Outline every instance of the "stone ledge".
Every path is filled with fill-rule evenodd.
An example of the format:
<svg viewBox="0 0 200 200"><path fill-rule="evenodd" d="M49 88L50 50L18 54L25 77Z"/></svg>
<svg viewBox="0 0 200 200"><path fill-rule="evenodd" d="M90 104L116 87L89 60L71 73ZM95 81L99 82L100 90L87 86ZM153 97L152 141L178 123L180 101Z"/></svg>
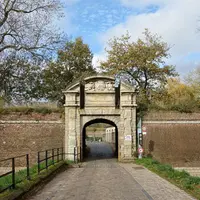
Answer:
<svg viewBox="0 0 200 200"><path fill-rule="evenodd" d="M121 115L117 113L107 114L101 114L103 113L96 114L84 113L79 114L82 116L119 116Z"/></svg>
<svg viewBox="0 0 200 200"><path fill-rule="evenodd" d="M195 120L191 121L184 121L175 120L171 121L143 121L143 124L200 124L200 121L199 120L193 121Z"/></svg>
<svg viewBox="0 0 200 200"><path fill-rule="evenodd" d="M15 121L6 121L0 120L0 124L64 124L64 122L62 121L39 121L29 120Z"/></svg>

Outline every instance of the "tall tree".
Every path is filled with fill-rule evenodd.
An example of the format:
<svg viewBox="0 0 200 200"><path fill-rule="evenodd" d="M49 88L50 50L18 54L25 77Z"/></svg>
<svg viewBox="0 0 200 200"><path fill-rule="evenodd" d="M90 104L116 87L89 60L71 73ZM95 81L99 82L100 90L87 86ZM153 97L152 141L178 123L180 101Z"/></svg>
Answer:
<svg viewBox="0 0 200 200"><path fill-rule="evenodd" d="M52 100L62 100L63 95L62 93L62 89L64 89L73 81L77 79L79 79L83 76L88 75L92 73L95 73L95 69L93 68L92 63L93 55L88 45L83 43L82 37L81 39L80 37L75 39L75 41L67 41L67 42L63 50L59 50L58 52L58 56L57 60L50 63L47 68L45 68L43 72L44 80L44 84L43 82L44 90L43 90L45 98Z"/></svg>
<svg viewBox="0 0 200 200"><path fill-rule="evenodd" d="M175 110L181 112L193 112L196 108L196 111L199 107L199 105L196 97L196 93L195 89L191 86L186 84L176 77L177 78L169 78L165 87L160 89L159 94L157 91L152 93L152 102L151 107L152 109L161 110Z"/></svg>
<svg viewBox="0 0 200 200"><path fill-rule="evenodd" d="M136 42L132 42L129 34L123 35L121 37L112 39L108 42L109 47L107 51L108 57L107 61L101 63L102 69L107 72L113 74L118 74L124 79L139 89L142 99L148 103L148 97L151 90L158 88L165 84L167 81L167 77L177 75L174 66L166 65L165 60L170 56L168 52L170 47L166 43L161 40L161 37L152 34L146 29L144 33L144 39L138 39Z"/></svg>
<svg viewBox="0 0 200 200"><path fill-rule="evenodd" d="M40 98L39 93L40 95L41 77L41 69L39 66L23 57L16 56L16 54L14 54L9 56L6 60L0 63L0 95L4 100L6 103L23 104L28 103L36 99Z"/></svg>
<svg viewBox="0 0 200 200"><path fill-rule="evenodd" d="M170 78L169 80L168 78L168 83L166 88L167 90L167 98L165 102L165 105L172 109L184 112L192 112L195 107L197 107L197 103L195 95L195 91L194 88L181 82L180 79L174 78Z"/></svg>
<svg viewBox="0 0 200 200"><path fill-rule="evenodd" d="M61 15L61 5L60 0L5 0L0 0L0 57L4 52L4 55L11 51L17 51L29 53L34 56L37 55L44 56L44 50L52 51L55 47L61 40L60 34L56 31L52 25L52 21L55 20L55 16Z"/></svg>

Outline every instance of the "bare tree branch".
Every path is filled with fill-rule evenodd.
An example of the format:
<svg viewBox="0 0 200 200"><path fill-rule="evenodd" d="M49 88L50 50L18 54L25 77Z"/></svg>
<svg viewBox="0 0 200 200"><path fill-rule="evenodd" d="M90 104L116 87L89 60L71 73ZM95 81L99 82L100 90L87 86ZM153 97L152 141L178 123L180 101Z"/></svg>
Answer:
<svg viewBox="0 0 200 200"><path fill-rule="evenodd" d="M0 53L7 51L23 51L31 53L40 54L39 52L33 52L41 49L49 51L54 49L61 41L61 37L60 33L56 32L55 27L51 26L53 19L61 13L61 5L60 0L43 0L45 1L37 0L0 0Z"/></svg>

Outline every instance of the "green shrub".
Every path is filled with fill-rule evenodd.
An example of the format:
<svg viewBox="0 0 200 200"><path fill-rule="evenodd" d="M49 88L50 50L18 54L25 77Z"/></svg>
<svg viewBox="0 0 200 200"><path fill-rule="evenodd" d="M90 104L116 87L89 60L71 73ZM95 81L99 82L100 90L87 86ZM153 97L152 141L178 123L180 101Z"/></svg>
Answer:
<svg viewBox="0 0 200 200"><path fill-rule="evenodd" d="M200 177L188 176L188 177L184 179L184 182L187 184L196 185L200 184Z"/></svg>
<svg viewBox="0 0 200 200"><path fill-rule="evenodd" d="M195 104L191 103L187 104L182 104L172 105L170 110L174 110L179 112L188 113L192 113L193 112L195 108Z"/></svg>
<svg viewBox="0 0 200 200"><path fill-rule="evenodd" d="M155 163L157 167L158 170L161 171L173 172L174 171L172 167L170 165L164 164Z"/></svg>
<svg viewBox="0 0 200 200"><path fill-rule="evenodd" d="M177 180L177 181L188 177L189 176L190 176L188 172L187 174L187 172L183 170L182 171L174 170L174 168L172 172L171 170L171 174L169 171L168 176L168 177L173 179Z"/></svg>
<svg viewBox="0 0 200 200"><path fill-rule="evenodd" d="M152 160L151 163L154 164L161 164L156 160L154 160L150 159Z"/></svg>

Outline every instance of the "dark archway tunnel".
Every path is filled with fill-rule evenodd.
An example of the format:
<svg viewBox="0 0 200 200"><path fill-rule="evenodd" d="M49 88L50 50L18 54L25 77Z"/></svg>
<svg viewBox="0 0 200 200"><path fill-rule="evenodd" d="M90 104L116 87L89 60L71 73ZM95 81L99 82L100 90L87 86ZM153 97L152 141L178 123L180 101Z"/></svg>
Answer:
<svg viewBox="0 0 200 200"><path fill-rule="evenodd" d="M118 129L116 124L112 121L107 119L106 119L99 118L92 120L86 123L83 128L82 131L82 139L81 143L82 149L82 160L85 159L91 159L90 154L88 154L88 149L86 142L86 135L87 133L86 128L94 124L102 123L105 124L109 125L113 127L115 127L115 139L114 148L112 152L112 154L106 153L106 152L109 147L109 145L105 143L94 143L96 142L90 143L90 144L93 149L93 151L95 151L94 146L99 152L99 150L102 151L100 154L93 156L94 159L99 159L110 158L114 158L112 157L118 158Z"/></svg>

